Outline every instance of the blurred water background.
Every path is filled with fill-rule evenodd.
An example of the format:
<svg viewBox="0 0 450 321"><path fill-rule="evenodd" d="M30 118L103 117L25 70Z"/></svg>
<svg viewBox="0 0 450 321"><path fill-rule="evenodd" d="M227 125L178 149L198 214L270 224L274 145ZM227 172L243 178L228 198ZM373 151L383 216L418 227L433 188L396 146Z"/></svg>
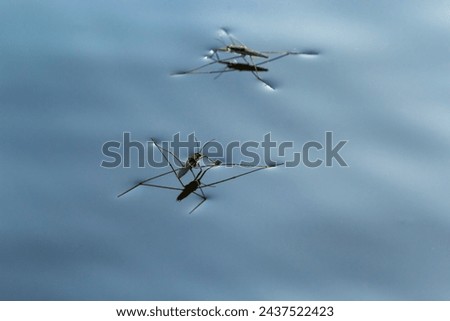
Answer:
<svg viewBox="0 0 450 321"><path fill-rule="evenodd" d="M282 1L135 1L0 1L0 234L0 300L450 300L450 86L450 2L446 1ZM280 168L261 172L207 190L209 199L192 215L187 214L197 201L193 198L177 204L176 192L141 187L119 200L115 196L139 180L162 172L156 168L101 168L103 142L121 139L123 132L130 132L134 140L145 141L152 137L167 140L179 131L184 137L193 131L202 142L216 137L219 142L261 140L268 131L276 141L293 141L299 152L306 141L324 141L325 131L332 131L336 140L349 140L340 153L350 166ZM249 73L226 73L214 81L214 75L170 76L171 72L200 66L207 51L222 44L216 40L221 27L227 27L242 43L259 50L317 50L321 54L314 57L290 56L267 65L271 70L263 76L278 87L271 93ZM236 173L228 169L217 169L225 176ZM169 178L161 184L177 184Z"/></svg>

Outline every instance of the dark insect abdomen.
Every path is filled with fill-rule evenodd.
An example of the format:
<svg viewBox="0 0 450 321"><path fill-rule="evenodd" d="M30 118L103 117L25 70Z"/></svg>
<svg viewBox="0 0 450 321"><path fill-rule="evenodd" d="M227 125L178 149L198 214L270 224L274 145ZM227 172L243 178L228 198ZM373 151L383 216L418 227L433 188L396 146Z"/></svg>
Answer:
<svg viewBox="0 0 450 321"><path fill-rule="evenodd" d="M193 181L192 181L187 185L186 185L183 191L178 195L177 200L177 201L181 201L182 200L195 191L196 191L200 184L201 183L196 180Z"/></svg>

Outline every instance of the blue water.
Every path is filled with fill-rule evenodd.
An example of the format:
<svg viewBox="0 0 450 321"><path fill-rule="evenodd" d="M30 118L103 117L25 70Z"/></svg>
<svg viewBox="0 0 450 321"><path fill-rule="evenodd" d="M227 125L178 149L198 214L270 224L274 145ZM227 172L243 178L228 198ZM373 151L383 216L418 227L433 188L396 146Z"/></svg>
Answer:
<svg viewBox="0 0 450 321"><path fill-rule="evenodd" d="M419 2L297 1L220 1L78 1L1 1L0 6L0 178L0 300L356 300L450 300L450 125L449 57L450 3L446 1ZM101 169L103 142L121 139L123 132L131 132L134 140L147 141L151 136L166 141L178 132L185 136L194 131L202 142L214 138L221 142L255 140L259 142L268 131L276 141L293 141L298 151L306 141L324 141L325 131L332 131L336 140L349 140L341 153L350 166L279 168L261 172L207 190L208 200L192 215L187 214L197 202L196 198L176 203L176 192L149 188L138 189L118 200L116 195L140 180L160 173L160 169L119 168ZM320 55L313 57L290 56L266 65L271 69L264 77L277 85L274 93L269 91L249 73L227 73L214 80L214 75L169 76L172 72L200 66L209 49L222 45L216 38L222 26L247 45L258 50L318 50ZM234 175L234 171L220 168L215 175ZM160 184L177 184L169 177Z"/></svg>

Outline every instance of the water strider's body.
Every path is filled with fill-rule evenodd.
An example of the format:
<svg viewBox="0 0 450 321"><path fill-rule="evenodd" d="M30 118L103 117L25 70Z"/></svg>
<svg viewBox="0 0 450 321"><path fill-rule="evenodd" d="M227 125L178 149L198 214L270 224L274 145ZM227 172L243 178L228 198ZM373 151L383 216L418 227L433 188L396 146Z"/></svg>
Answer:
<svg viewBox="0 0 450 321"><path fill-rule="evenodd" d="M196 153L191 156L188 159L183 165L182 167L177 170L177 177L180 178L184 176L188 171L198 166L198 162L205 156L199 153Z"/></svg>
<svg viewBox="0 0 450 321"><path fill-rule="evenodd" d="M182 177L190 170L197 167L200 160L204 158L210 159L205 155L204 156L203 151L206 146L213 141L215 140L213 139L207 142L201 147L200 152L196 152L190 156L189 156L187 160L178 171L177 173L177 177L180 178Z"/></svg>
<svg viewBox="0 0 450 321"><path fill-rule="evenodd" d="M231 44L233 45L228 45L223 48L220 48L216 50L218 51L231 53L235 53L243 56L247 56L265 58L269 58L269 56L260 52L251 49L244 45L239 45Z"/></svg>

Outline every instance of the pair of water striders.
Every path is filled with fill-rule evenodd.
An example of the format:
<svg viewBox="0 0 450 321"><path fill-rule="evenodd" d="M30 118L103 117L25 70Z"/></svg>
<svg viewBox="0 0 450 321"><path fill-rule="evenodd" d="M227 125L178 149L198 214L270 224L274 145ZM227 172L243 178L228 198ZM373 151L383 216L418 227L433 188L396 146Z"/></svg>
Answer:
<svg viewBox="0 0 450 321"><path fill-rule="evenodd" d="M223 163L218 160L214 160L203 154L204 149L211 141L202 146L199 152L196 152L189 156L186 162L182 162L178 156L156 143L155 139L151 139L153 143L158 149L170 166L171 170L162 174L141 181L117 196L120 197L140 186L145 186L180 191L176 201L180 201L193 194L200 198L200 202L189 212L192 213L207 200L207 198L202 188L213 187L217 185L258 171L283 165L282 163L268 165L246 166L253 168L244 173L206 184L202 183L202 179L209 170L221 166L226 166L230 167L237 166L243 167L243 164ZM226 29L222 27L221 31L221 37L226 37L229 41L228 45L223 38L219 39L225 46L214 49L211 49L209 54L205 58L212 61L208 63L190 70L175 73L172 75L203 74L217 74L216 79L226 72L240 71L249 72L259 81L269 88L274 90L274 86L260 77L259 73L268 71L268 68L261 66L271 62L292 55L305 55L312 56L320 54L315 50L303 51L258 51L248 47L236 38ZM175 175L181 186L177 187L154 184L151 181L172 173ZM194 179L187 184L183 183L182 178L190 171ZM222 65L225 67L220 70L210 70L209 66ZM170 162L168 156L170 153L177 164L176 167ZM199 161L203 161L201 165Z"/></svg>
<svg viewBox="0 0 450 321"><path fill-rule="evenodd" d="M274 86L260 77L259 73L268 71L269 69L261 66L263 65L290 55L299 55L314 56L319 54L318 51L313 50L301 51L258 51L248 47L229 33L228 29L222 28L221 30L222 36L226 36L229 40L229 44L225 43L221 37L219 41L223 42L224 46L216 49L211 49L209 54L205 58L212 61L208 63L190 70L177 72L171 75L202 74L217 74L216 79L226 72L243 71L252 73L255 78L270 89L275 90ZM217 64L224 65L224 68L220 70L207 70L207 68ZM220 57L220 53L232 54L230 56ZM255 60L260 58L265 60L256 63Z"/></svg>

